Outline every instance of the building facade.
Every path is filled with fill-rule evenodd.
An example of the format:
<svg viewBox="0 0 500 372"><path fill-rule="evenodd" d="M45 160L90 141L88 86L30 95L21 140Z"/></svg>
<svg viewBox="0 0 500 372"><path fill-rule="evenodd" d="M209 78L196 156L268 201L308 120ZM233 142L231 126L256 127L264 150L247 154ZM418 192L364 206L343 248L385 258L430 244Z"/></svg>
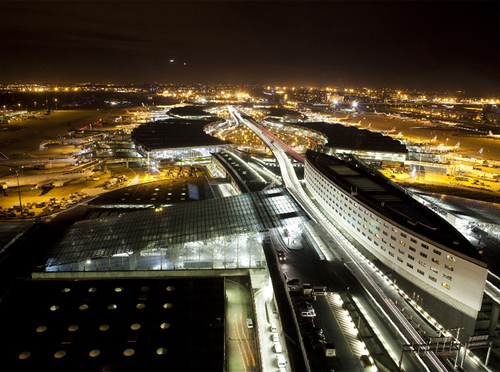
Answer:
<svg viewBox="0 0 500 372"><path fill-rule="evenodd" d="M487 273L487 267L473 247L455 228L428 209L411 199L411 196L372 173L367 172L360 164L356 164L318 153L310 151L306 154L305 179L307 187L326 212L332 222L337 223L386 266L427 294L463 314L466 318L475 320L481 307ZM430 314L439 320L446 321L446 314Z"/></svg>

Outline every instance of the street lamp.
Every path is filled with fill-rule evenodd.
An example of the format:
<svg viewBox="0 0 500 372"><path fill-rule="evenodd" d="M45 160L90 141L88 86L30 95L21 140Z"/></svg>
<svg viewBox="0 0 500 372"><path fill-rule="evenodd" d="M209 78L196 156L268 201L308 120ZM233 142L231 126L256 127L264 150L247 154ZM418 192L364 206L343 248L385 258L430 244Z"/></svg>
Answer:
<svg viewBox="0 0 500 372"><path fill-rule="evenodd" d="M17 180L18 191L19 201L19 206L21 215L22 217L22 207L21 194L20 190L19 175L18 170L16 170Z"/></svg>

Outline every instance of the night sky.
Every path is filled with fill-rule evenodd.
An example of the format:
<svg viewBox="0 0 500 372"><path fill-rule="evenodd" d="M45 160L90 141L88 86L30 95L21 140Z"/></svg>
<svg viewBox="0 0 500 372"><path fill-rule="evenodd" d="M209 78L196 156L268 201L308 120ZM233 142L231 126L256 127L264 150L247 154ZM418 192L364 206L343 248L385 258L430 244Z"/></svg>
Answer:
<svg viewBox="0 0 500 372"><path fill-rule="evenodd" d="M270 85L361 87L453 91L460 90L476 94L500 92L500 28L498 21L500 7L497 1L485 2L385 2L287 1L263 2L231 1L221 2L123 1L3 2L0 7L0 37L1 55L0 82L26 82L55 83L90 82L138 83L142 82L263 84Z"/></svg>

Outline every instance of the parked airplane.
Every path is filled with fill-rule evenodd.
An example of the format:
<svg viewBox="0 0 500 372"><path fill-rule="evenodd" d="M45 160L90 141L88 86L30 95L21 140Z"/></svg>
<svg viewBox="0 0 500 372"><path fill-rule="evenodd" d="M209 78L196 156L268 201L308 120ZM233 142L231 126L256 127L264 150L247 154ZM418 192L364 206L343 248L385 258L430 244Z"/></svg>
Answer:
<svg viewBox="0 0 500 372"><path fill-rule="evenodd" d="M60 187L70 180L74 179L91 177L94 173L94 169L86 169L84 170L78 170L58 172L49 173L34 175L19 175L0 178L0 185L3 189L7 189L9 187L13 187L33 185L37 188L45 186L52 185L55 187Z"/></svg>
<svg viewBox="0 0 500 372"><path fill-rule="evenodd" d="M57 141L58 141L64 144L82 144L91 141L95 135L94 136L82 137L77 137L65 138L61 137L57 132Z"/></svg>
<svg viewBox="0 0 500 372"><path fill-rule="evenodd" d="M500 138L500 134L493 134L491 130L490 130L487 137L490 138Z"/></svg>
<svg viewBox="0 0 500 372"><path fill-rule="evenodd" d="M394 133L396 132L396 128L395 126L389 130L384 130L370 129L371 125L371 122L366 129L371 131L372 132L376 132L384 134Z"/></svg>
<svg viewBox="0 0 500 372"><path fill-rule="evenodd" d="M69 157L61 156L59 157L56 156L52 157L42 157L20 158L12 159L8 158L4 159L0 159L0 165L20 167L18 166L25 166L34 165L38 164L43 165L46 167L51 167L52 164L72 164L76 163L79 159L73 156L67 156Z"/></svg>
<svg viewBox="0 0 500 372"><path fill-rule="evenodd" d="M344 124L346 124L348 126L360 126L361 124L361 120L357 123L350 123L344 122Z"/></svg>

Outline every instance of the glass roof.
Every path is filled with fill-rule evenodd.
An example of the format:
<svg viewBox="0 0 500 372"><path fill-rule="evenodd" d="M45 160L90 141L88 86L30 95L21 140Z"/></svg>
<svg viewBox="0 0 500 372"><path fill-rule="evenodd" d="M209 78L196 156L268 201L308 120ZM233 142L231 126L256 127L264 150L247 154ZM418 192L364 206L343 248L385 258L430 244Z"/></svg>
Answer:
<svg viewBox="0 0 500 372"><path fill-rule="evenodd" d="M272 228L289 226L306 222L308 218L286 189L278 188L259 192L218 199L207 200L168 207L161 210L150 209L92 220L80 221L71 226L52 250L48 254L46 266L50 266L82 261L94 258L109 257L119 253L136 252L144 250L218 238L233 235L266 231Z"/></svg>

